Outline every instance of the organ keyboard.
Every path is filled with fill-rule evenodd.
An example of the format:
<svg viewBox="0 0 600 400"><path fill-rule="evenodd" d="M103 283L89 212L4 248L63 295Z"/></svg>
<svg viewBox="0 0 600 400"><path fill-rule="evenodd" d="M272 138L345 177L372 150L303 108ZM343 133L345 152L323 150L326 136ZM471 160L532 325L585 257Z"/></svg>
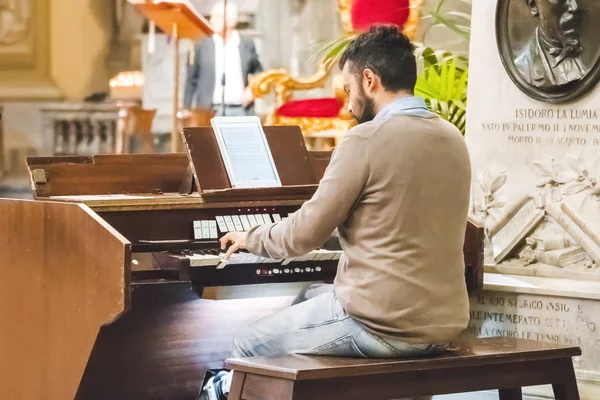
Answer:
<svg viewBox="0 0 600 400"><path fill-rule="evenodd" d="M277 289L277 284L295 285L301 282L332 282L338 261L343 255L335 238L304 256L286 260L268 260L240 251L224 262L218 239L228 231L251 229L254 225L286 218L311 197L328 162L330 153L308 153L298 127L264 127L283 187L259 189L231 189L210 128L184 129L187 154L141 155L110 155L87 157L35 157L27 160L35 200L0 199L0 275L0 314L7 329L0 329L0 365L4 375L0 382L0 393L10 399L195 399L206 369L223 367L223 360L229 356L232 336L242 325L287 306L291 298L270 296L266 287ZM465 277L470 291L482 286L482 228L470 221L465 236ZM265 297L215 301L207 287L244 287L255 283Z"/></svg>

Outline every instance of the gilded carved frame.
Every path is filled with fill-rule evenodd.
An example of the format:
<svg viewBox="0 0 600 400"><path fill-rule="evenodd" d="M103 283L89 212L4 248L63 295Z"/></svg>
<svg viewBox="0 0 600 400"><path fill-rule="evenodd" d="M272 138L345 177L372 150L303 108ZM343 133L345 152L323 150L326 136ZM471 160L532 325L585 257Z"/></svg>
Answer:
<svg viewBox="0 0 600 400"><path fill-rule="evenodd" d="M19 1L5 3L0 9L0 20L4 23L0 33L0 100L17 100L51 98L60 98L60 93L51 79L50 4L51 0L17 0Z"/></svg>

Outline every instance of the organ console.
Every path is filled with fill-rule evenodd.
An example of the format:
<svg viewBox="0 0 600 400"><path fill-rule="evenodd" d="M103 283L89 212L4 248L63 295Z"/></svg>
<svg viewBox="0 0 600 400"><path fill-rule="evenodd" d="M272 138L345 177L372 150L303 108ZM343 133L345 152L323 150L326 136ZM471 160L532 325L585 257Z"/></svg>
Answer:
<svg viewBox="0 0 600 400"><path fill-rule="evenodd" d="M0 224L0 313L3 321L0 330L0 364L4 378L0 380L0 393L10 399L195 399L207 369L223 367L223 360L229 356L232 337L240 326L289 305L291 298L278 295L283 284L333 280L341 251L335 239L302 257L286 260L270 260L239 251L225 263L218 239L227 231L246 231L254 225L282 220L297 210L313 194L329 160L329 152L308 152L298 127L264 127L282 183L280 188L248 189L231 188L210 128L185 128L183 134L187 154L100 155L89 157L36 157L27 159L34 200L0 199L0 213L5 221ZM483 229L471 221L468 225L465 242L465 276L470 291L482 286ZM215 301L215 287L245 287L257 284L253 297Z"/></svg>

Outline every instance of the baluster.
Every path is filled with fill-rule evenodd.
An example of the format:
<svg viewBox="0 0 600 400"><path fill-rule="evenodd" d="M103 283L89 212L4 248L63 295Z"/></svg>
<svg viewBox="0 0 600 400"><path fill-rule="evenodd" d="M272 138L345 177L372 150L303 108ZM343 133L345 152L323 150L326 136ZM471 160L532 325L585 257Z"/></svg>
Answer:
<svg viewBox="0 0 600 400"><path fill-rule="evenodd" d="M67 152L72 155L77 153L77 128L73 119L69 119L68 121L67 119L68 133L68 148Z"/></svg>
<svg viewBox="0 0 600 400"><path fill-rule="evenodd" d="M50 116L49 118L52 118L52 127L53 125L52 134L54 137L54 154L59 155L63 154L65 150L65 139L63 121Z"/></svg>

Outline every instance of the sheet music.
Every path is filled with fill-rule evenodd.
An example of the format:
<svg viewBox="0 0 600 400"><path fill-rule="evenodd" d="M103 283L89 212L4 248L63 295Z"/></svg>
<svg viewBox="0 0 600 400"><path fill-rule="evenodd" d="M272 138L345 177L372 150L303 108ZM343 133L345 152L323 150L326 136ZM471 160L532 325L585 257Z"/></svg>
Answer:
<svg viewBox="0 0 600 400"><path fill-rule="evenodd" d="M230 178L233 187L242 188L268 187L281 186L272 156L258 118L254 117L222 117L213 119L213 125Z"/></svg>

